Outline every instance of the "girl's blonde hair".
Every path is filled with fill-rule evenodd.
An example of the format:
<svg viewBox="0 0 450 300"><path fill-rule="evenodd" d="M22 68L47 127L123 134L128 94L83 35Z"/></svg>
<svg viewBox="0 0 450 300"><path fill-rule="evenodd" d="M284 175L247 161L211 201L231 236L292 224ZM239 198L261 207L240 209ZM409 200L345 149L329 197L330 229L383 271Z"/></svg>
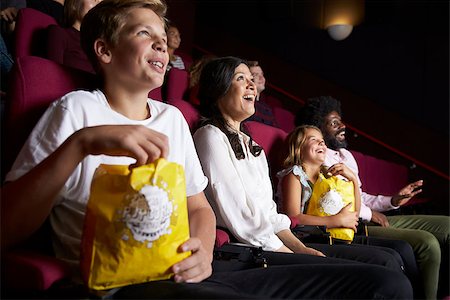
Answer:
<svg viewBox="0 0 450 300"><path fill-rule="evenodd" d="M288 154L286 158L283 163L284 168L291 167L295 165L302 165L302 155L301 151L304 144L306 140L306 129L314 129L321 132L319 128L315 126L311 125L303 125L297 127L287 136L288 146Z"/></svg>

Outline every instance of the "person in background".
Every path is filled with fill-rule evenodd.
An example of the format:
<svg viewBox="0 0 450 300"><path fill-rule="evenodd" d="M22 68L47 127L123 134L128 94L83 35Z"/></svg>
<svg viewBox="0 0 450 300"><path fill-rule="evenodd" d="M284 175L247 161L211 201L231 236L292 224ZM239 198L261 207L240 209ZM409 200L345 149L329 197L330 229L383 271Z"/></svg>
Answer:
<svg viewBox="0 0 450 300"><path fill-rule="evenodd" d="M12 39L12 35L14 31L15 27L15 23L18 11L22 8L26 8L26 0L1 0L0 17L1 30L1 34L7 46L8 53L10 53Z"/></svg>
<svg viewBox="0 0 450 300"><path fill-rule="evenodd" d="M368 226L369 236L381 237L390 239L405 240L412 246L422 278L425 295L427 299L436 299L438 288L440 267L448 273L448 251L450 242L449 228L450 220L448 216L428 215L407 215L385 216L382 212L399 208L404 205L413 197L422 191L423 180L419 180L405 186L395 195L388 196L378 195L371 195L361 191L361 197L362 203L360 217L367 222L371 222L372 226ZM351 152L347 150L347 142L345 137L346 127L342 120L341 105L337 99L329 96L322 96L308 99L304 107L299 110L296 117L296 125L314 125L322 130L325 142L328 148L326 154L325 165L331 165L337 163L345 163L358 177L359 184L361 189L361 182L358 175L358 165ZM446 296L448 292L448 276L441 281L442 286L447 287ZM441 265L441 256L446 263Z"/></svg>
<svg viewBox="0 0 450 300"><path fill-rule="evenodd" d="M81 47L80 40L80 29L82 21L87 12L100 2L102 0L66 0L64 6L64 27L57 25L52 25L48 27L47 49L47 58L66 66L78 69L92 73L94 73L94 70L86 55Z"/></svg>
<svg viewBox="0 0 450 300"><path fill-rule="evenodd" d="M189 73L189 85L187 93L187 97L190 103L197 107L201 104L198 98L198 86L201 72L204 65L211 60L217 56L213 55L204 55L196 61L190 67L188 71Z"/></svg>
<svg viewBox="0 0 450 300"><path fill-rule="evenodd" d="M263 95L262 93L265 89L266 80L264 76L264 73L258 61L250 61L248 62L250 70L254 79L257 91L257 96L255 104L255 114L250 117L247 121L255 121L263 123L275 127L279 127L274 116L273 109L270 103L267 102L268 98L265 94Z"/></svg>
<svg viewBox="0 0 450 300"><path fill-rule="evenodd" d="M35 9L44 13L52 17L56 20L58 24L63 25L64 19L64 0L27 0L27 7Z"/></svg>
<svg viewBox="0 0 450 300"><path fill-rule="evenodd" d="M167 42L169 57L169 64L167 68L167 72L168 71L173 67L174 68L181 69L185 70L185 65L182 58L178 55L175 54L175 52L180 46L181 40L181 36L177 27L173 24L169 24L167 31Z"/></svg>

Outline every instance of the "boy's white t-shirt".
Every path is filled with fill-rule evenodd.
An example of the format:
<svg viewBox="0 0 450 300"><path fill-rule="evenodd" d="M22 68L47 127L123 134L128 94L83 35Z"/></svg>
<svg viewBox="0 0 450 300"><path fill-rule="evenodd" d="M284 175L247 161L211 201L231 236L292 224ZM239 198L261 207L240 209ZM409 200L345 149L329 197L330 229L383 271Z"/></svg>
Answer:
<svg viewBox="0 0 450 300"><path fill-rule="evenodd" d="M207 179L203 173L195 148L188 125L180 111L171 105L149 99L148 103L151 115L148 119L140 121L131 120L111 109L104 94L99 90L91 91L77 91L69 93L50 105L32 132L18 156L11 170L6 177L6 181L12 181L22 176L53 152L73 133L82 128L101 125L142 125L167 135L169 142L169 150L168 161L175 162L183 166L185 171L187 196L191 196L203 191L207 185ZM126 165L134 163L135 159L127 157L115 157L103 155L89 155L80 163L66 182L54 204L50 219L54 235L54 248L56 256L73 263L78 263L79 252L85 209L89 196L91 181L96 168L101 164L117 164Z"/></svg>

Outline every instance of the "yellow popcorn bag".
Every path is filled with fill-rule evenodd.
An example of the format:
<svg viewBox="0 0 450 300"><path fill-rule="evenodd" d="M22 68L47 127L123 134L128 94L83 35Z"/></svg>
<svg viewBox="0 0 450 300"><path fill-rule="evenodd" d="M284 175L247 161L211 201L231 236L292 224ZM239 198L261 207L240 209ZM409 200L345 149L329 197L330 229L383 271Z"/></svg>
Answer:
<svg viewBox="0 0 450 300"><path fill-rule="evenodd" d="M95 172L91 187L90 198L87 205L81 247L81 255L80 262L83 279L90 289L101 290L156 280L168 279L173 275L170 270L171 266L189 256L191 252L179 252L179 246L189 239L189 230L184 170L180 165L160 159L153 163L134 168L130 171L127 165L100 165Z"/></svg>
<svg viewBox="0 0 450 300"><path fill-rule="evenodd" d="M350 203L352 203L350 211L355 211L355 206L354 187L352 182L346 181L334 176L327 178L320 172L319 178L314 185L311 197L308 203L307 211L306 213L310 215L321 216L328 216L337 214L343 208ZM354 231L349 228L329 228L327 230L332 238L352 242L354 235Z"/></svg>

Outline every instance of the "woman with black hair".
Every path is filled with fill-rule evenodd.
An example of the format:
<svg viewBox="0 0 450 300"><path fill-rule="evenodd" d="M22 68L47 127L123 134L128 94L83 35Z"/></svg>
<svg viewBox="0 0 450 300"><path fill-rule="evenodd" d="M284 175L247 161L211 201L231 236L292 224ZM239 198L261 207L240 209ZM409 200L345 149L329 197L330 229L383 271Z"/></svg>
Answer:
<svg viewBox="0 0 450 300"><path fill-rule="evenodd" d="M209 179L206 195L216 213L217 225L228 229L237 240L246 244L262 247L269 266L283 264L295 264L298 268L295 278L304 277L305 282L327 282L329 287L331 283L346 277L345 281L365 278L360 286L355 284L345 291L337 285L333 285L337 290L326 288L315 293L322 293L322 297L330 297L330 292L339 297L373 298L375 294L365 288L384 290L385 275L395 276L408 286L409 282L404 282L404 276L396 259L388 252L373 247L351 247L335 245L331 246L318 244L312 248L305 245L293 235L290 229L290 219L285 215L278 213L274 201L267 160L263 149L253 141L242 122L254 113L254 103L256 95L256 88L248 66L244 60L234 57L215 58L205 65L200 76L199 89L200 109L204 119L201 126L193 136L204 173ZM349 260L324 257L323 252L342 258L350 258L372 264L363 264ZM315 265L313 273L306 271L311 265ZM332 264L333 274L325 272ZM361 294L355 294L357 288Z"/></svg>

